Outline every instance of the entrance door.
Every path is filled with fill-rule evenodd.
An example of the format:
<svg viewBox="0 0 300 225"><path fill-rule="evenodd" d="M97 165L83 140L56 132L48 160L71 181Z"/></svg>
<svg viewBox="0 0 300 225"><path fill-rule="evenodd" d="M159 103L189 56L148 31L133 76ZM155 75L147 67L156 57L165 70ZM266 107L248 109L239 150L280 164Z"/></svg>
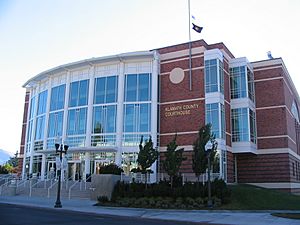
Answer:
<svg viewBox="0 0 300 225"><path fill-rule="evenodd" d="M48 161L47 164L47 178L50 179L54 179L57 175L56 169L56 165L55 161Z"/></svg>
<svg viewBox="0 0 300 225"><path fill-rule="evenodd" d="M68 165L68 179L74 180L78 180L82 179L82 175L81 164L80 162L69 162Z"/></svg>
<svg viewBox="0 0 300 225"><path fill-rule="evenodd" d="M99 174L101 173L100 168L102 166L109 165L110 163L110 161L108 160L95 160L94 170L94 174Z"/></svg>

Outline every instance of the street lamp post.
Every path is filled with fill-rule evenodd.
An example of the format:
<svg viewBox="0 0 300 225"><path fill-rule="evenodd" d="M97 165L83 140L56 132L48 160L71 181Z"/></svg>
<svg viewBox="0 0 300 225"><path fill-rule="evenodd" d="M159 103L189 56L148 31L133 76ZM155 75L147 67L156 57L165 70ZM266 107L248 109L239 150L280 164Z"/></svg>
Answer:
<svg viewBox="0 0 300 225"><path fill-rule="evenodd" d="M59 166L57 165L58 170L60 170L60 172L58 174L58 182L57 195L57 199L54 206L56 208L62 208L62 205L60 199L61 180L62 164L62 154L65 153L66 155L69 146L61 144L55 144L56 152L57 153L59 153L60 164Z"/></svg>
<svg viewBox="0 0 300 225"><path fill-rule="evenodd" d="M212 207L211 191L211 187L210 172L210 166L211 168L210 161L210 155L213 148L213 145L210 139L205 146L205 150L207 154L208 162L208 200L207 205L208 207Z"/></svg>

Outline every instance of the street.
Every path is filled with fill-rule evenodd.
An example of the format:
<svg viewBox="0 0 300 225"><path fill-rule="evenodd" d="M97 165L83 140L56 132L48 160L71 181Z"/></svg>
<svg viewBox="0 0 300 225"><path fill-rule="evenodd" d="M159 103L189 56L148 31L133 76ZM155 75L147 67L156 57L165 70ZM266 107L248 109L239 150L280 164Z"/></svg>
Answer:
<svg viewBox="0 0 300 225"><path fill-rule="evenodd" d="M0 225L46 225L50 224L61 225L94 225L98 224L109 225L148 225L152 224L163 225L168 225L205 224L207 223L197 223L185 222L169 221L157 220L145 219L130 217L126 217L110 216L68 211L63 209L47 209L16 205L6 204L0 203Z"/></svg>

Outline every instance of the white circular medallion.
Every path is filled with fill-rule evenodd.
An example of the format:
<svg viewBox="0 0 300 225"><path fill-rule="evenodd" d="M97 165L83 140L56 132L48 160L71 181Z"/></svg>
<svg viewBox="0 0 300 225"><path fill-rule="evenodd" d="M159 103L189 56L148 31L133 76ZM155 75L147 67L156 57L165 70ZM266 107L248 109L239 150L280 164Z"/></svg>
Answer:
<svg viewBox="0 0 300 225"><path fill-rule="evenodd" d="M179 67L175 68L170 72L169 78L170 80L173 84L177 84L183 81L184 77L184 72L182 68L177 68Z"/></svg>

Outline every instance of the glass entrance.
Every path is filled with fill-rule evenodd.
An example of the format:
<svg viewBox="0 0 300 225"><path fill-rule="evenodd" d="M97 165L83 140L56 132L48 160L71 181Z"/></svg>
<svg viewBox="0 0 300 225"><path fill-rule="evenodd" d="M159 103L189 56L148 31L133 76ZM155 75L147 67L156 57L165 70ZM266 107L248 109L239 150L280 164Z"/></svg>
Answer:
<svg viewBox="0 0 300 225"><path fill-rule="evenodd" d="M69 162L68 165L68 169L67 178L70 180L81 180L82 178L82 167L80 162Z"/></svg>

